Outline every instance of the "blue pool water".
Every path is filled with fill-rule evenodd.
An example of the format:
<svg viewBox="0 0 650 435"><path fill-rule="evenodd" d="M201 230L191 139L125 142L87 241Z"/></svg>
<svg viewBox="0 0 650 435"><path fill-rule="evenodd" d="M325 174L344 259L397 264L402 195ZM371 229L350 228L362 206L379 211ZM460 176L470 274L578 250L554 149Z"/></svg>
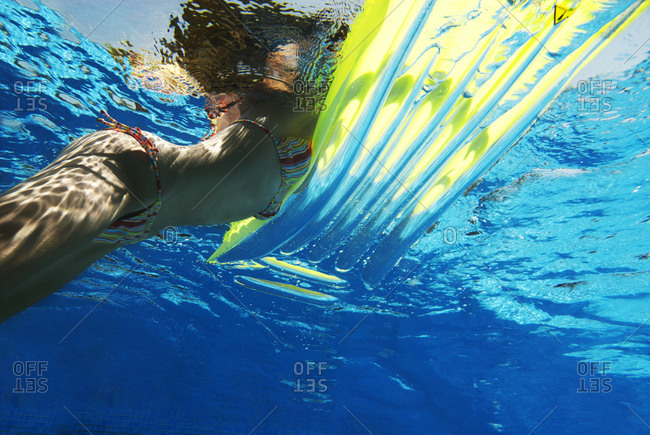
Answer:
<svg viewBox="0 0 650 435"><path fill-rule="evenodd" d="M0 432L27 433L471 433L647 433L650 422L650 279L650 194L650 122L648 113L650 66L647 45L642 47L630 66L568 87L529 131L466 195L460 197L440 218L437 228L415 245L381 285L368 291L353 271L344 275L350 286L338 291L339 303L323 307L256 292L234 283L238 270L204 264L223 234L224 228L179 228L171 237L154 239L111 253L57 293L0 325ZM192 144L206 132L201 100L181 97L173 104L124 84L122 68L100 47L87 40L73 41L62 18L42 5L37 11L1 0L0 55L0 189L5 190L46 166L70 140L95 130L97 110L104 108L121 121L158 133L174 143ZM630 42L617 56L627 60L640 45ZM584 90L584 82L608 88L604 93Z"/></svg>

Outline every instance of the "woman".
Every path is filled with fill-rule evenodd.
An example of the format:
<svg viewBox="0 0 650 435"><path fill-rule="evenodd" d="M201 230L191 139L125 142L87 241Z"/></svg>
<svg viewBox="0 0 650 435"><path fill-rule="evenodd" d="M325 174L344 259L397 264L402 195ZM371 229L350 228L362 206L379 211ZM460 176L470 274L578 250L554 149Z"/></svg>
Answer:
<svg viewBox="0 0 650 435"><path fill-rule="evenodd" d="M98 259L119 247L146 239L168 226L224 224L253 216L266 220L277 214L290 188L307 173L311 159L311 139L317 119L317 112L297 111L291 83L300 75L300 44L278 43L272 53L249 29L264 22L258 16L225 9L224 3L203 0L185 4L182 19L189 25L180 32L177 17L170 24L176 38L172 41L162 41L161 57L168 62L153 69L137 56L131 56L132 73L161 77L162 89L178 93L178 83L193 83L187 93L194 93L198 87L207 99L206 109L212 121L212 134L194 146L177 146L153 134L120 124L105 113L102 120L109 128L85 136L70 143L48 167L0 196L0 322L58 290ZM329 60L322 56L321 63L309 62L310 71L325 71L347 29L342 27L334 37L328 36L323 46L330 51Z"/></svg>
<svg viewBox="0 0 650 435"><path fill-rule="evenodd" d="M317 120L313 114L294 111L290 101L263 87L256 92L264 98L254 102L249 99L233 105L216 123L216 132L208 139L193 146L177 146L148 132L140 133L108 118L109 129L92 133L73 142L47 168L0 196L0 274L3 280L0 295L0 321L39 301L67 283L98 259L119 247L148 238L167 226L223 224L252 216L267 220L277 213L288 188L307 172L311 154L310 141Z"/></svg>

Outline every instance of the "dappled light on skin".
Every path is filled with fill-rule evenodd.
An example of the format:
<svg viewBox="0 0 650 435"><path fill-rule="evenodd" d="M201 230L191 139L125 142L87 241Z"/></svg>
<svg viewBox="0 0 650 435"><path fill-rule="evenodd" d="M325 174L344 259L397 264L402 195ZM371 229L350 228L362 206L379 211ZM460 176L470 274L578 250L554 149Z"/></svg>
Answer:
<svg viewBox="0 0 650 435"><path fill-rule="evenodd" d="M10 190L0 198L0 223L2 248L0 252L2 266L15 263L20 266L25 260L15 256L38 255L40 247L61 240L74 240L79 236L74 232L82 224L98 233L104 223L117 216L107 216L103 213L108 203L119 210L125 205L125 199L129 193L121 180L122 174L112 162L113 158L126 150L129 155L134 146L132 138L115 132L99 132L73 142L59 158L41 172ZM47 261L52 259L42 258Z"/></svg>
<svg viewBox="0 0 650 435"><path fill-rule="evenodd" d="M169 226L223 224L247 218L265 210L275 197L282 199L280 189L283 173L280 167L279 150L269 134L255 125L237 123L222 129L209 139L190 146L176 145L148 132L138 132L122 124L119 131L105 130L87 135L73 142L45 169L0 196L0 210L6 211L0 218L0 266L5 286L0 293L0 321L36 302L64 285L95 261L118 247L150 237ZM310 138L311 114L296 114L269 97L268 105L242 110L241 114L268 124L280 138L292 138L301 133ZM155 163L146 151L155 150ZM144 230L126 233L136 226ZM113 229L119 237L111 237Z"/></svg>
<svg viewBox="0 0 650 435"><path fill-rule="evenodd" d="M280 139L297 138L308 144L315 122L314 110L295 111L294 81L300 76L300 93L326 93L328 75L355 9L329 7L300 12L273 1L246 3L204 0L182 2L169 19L170 32L165 39L157 39L154 51L141 51L127 41L121 47L95 45L90 35L71 44L59 37L58 28L48 20L61 18L42 5L42 17L14 8L17 19L4 22L1 29L23 37L2 40L11 49L2 57L18 76L35 79L14 81L43 95L37 113L3 113L2 126L15 125L18 139L48 147L45 155L26 163L20 154L15 163L24 170L4 186L20 183L0 196L0 274L3 278L0 294L0 322L63 286L98 259L120 246L152 236L169 225L215 225L243 219L266 210L274 199L284 200L288 190L280 190L283 173L274 140L259 129L241 125L228 127L252 106L258 110L246 115L263 124ZM56 155L61 145L92 130L89 120L103 107L122 120L126 109L153 131L187 144L199 141L196 131L203 128L189 96L202 97L220 108L221 124L210 121L214 129L205 141L189 146L174 145L149 132L108 124L117 131L94 132L72 142ZM53 143L44 142L30 130L35 124L55 131ZM175 103L186 116L160 112L151 101ZM29 101L28 92L15 92L19 105ZM33 36L19 27L23 21L30 22ZM115 73L128 83L106 81ZM50 56L52 47L70 54ZM32 55L37 47L44 56ZM318 86L306 81L319 79ZM11 298L23 294L19 302Z"/></svg>
<svg viewBox="0 0 650 435"><path fill-rule="evenodd" d="M126 213L145 208L151 203L155 190L153 168L137 142L129 136L118 132L100 131L83 137L71 143L51 165L0 196L0 274L3 278L0 294L0 321L43 298L67 282L99 258L119 246L99 246L92 241L108 224ZM130 192L126 184L143 186ZM124 174L131 168L131 175ZM140 176L144 181L138 185Z"/></svg>

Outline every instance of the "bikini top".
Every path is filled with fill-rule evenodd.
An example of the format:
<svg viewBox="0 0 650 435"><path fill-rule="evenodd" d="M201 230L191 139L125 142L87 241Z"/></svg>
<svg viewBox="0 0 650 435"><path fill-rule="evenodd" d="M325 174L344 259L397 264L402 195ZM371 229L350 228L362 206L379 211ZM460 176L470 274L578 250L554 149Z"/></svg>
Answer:
<svg viewBox="0 0 650 435"><path fill-rule="evenodd" d="M148 234L159 211L162 203L162 192L158 164L157 160L159 151L148 138L144 136L139 128L132 128L118 122L102 110L101 114L107 118L107 120L98 117L98 121L109 126L108 130L118 131L132 136L143 148L151 160L155 173L155 177L157 189L157 198L153 204L146 209L125 216L111 223L102 233L95 237L95 241L99 243L111 244L124 243L135 243L150 237Z"/></svg>
<svg viewBox="0 0 650 435"><path fill-rule="evenodd" d="M107 125L109 130L118 131L132 136L143 148L149 157L155 170L155 177L157 189L157 199L152 205L145 209L125 216L111 223L102 233L95 237L95 242L108 244L127 243L136 243L149 237L149 233L162 204L162 192L157 158L159 151L148 138L143 135L140 129L127 126L110 117L106 112L102 110L102 114L107 120L98 117L98 121ZM257 219L266 220L278 214L286 197L287 190L300 180L308 171L311 163L312 147L311 141L304 139L292 137L276 137L263 125L253 120L247 119L240 119L232 123L247 123L263 130L272 140L278 154L281 170L281 185L265 209L254 215Z"/></svg>
<svg viewBox="0 0 650 435"><path fill-rule="evenodd" d="M258 127L272 139L278 154L281 170L281 183L279 188L272 199L264 210L254 215L257 218L263 220L269 219L278 214L285 199L287 190L301 179L308 172L311 163L312 149L312 144L310 140L293 137L276 137L264 126L257 121L241 118L231 123L246 123Z"/></svg>

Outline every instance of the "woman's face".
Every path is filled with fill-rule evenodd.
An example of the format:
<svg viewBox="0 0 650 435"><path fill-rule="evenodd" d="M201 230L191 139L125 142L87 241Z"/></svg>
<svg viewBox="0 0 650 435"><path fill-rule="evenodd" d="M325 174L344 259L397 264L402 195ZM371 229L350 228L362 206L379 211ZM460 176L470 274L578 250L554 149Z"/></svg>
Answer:
<svg viewBox="0 0 650 435"><path fill-rule="evenodd" d="M268 54L266 64L267 73L263 81L254 88L236 93L235 92L206 95L206 106L212 106L215 112L219 112L220 107L227 106L227 110L223 111L218 117L216 128L217 133L241 117L243 113L252 106L263 104L282 105L287 104L287 97L293 93L293 84L295 80L298 62L298 44L287 44L279 47L276 51Z"/></svg>
<svg viewBox="0 0 650 435"><path fill-rule="evenodd" d="M267 71L266 76L264 79L264 85L270 90L286 91L290 93L294 92L293 85L297 75L298 65L298 45L294 43L279 46L277 50L271 53L267 57L266 65Z"/></svg>

